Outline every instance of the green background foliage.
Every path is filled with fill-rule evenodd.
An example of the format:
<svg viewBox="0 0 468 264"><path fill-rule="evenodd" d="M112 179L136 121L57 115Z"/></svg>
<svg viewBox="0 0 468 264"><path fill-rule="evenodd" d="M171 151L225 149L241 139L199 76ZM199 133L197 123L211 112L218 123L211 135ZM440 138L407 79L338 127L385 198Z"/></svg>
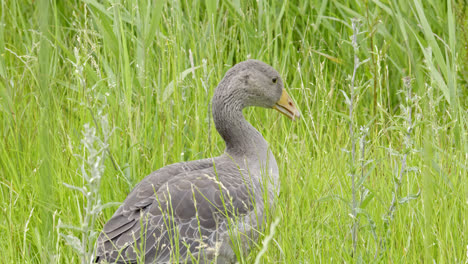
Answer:
<svg viewBox="0 0 468 264"><path fill-rule="evenodd" d="M102 203L122 201L137 182L152 171L171 163L220 155L225 147L212 124L210 101L214 88L231 66L248 58L259 59L275 67L283 77L285 85L303 115L299 122L291 122L276 112L264 109L246 109L245 116L267 139L279 163L282 187L279 202L271 217L281 219L261 263L342 263L346 262L407 263L466 263L468 251L468 173L467 106L468 88L468 9L466 0L441 1L403 0L293 1L236 0L176 1L151 0L17 1L3 0L1 4L0 52L0 236L2 263L76 263L81 258L58 234L79 232L59 228L59 222L80 226L84 217L84 196L63 183L83 186L78 155L84 155L81 144L83 126L87 123L97 126L96 117L106 116L113 131L100 188ZM349 117L344 93L349 94L355 54L351 42L353 18L359 23L357 56L363 64L356 71L353 114ZM349 164L350 143L359 137L361 126L369 129L365 149L357 148L359 162ZM351 217L351 171L361 176L358 180L359 213L356 221ZM117 207L101 211L94 228L97 233ZM357 247L354 253L350 227L359 221ZM385 221L393 196L398 200L392 219ZM261 249L261 237L259 246L252 251L245 263L251 262ZM406 93L403 78L411 78L411 94ZM406 153L407 165L399 180L402 158ZM355 137L349 135L349 121L355 129ZM408 115L415 125L408 127Z"/></svg>

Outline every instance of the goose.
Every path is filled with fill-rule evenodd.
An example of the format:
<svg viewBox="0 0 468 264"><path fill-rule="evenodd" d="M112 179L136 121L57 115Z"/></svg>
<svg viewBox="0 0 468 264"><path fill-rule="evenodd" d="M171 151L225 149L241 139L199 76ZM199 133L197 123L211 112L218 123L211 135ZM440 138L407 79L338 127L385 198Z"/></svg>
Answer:
<svg viewBox="0 0 468 264"><path fill-rule="evenodd" d="M293 120L298 119L300 114L285 89L280 75L274 68L263 62L256 60L248 60L239 63L230 68L215 90L212 100L212 113L215 126L226 145L224 153L217 157L172 164L153 172L138 183L112 217L104 226L97 240L95 248L95 262L102 263L233 263L237 262L236 251L247 255L265 222L266 206L274 207L275 198L279 193L279 173L277 163L265 139L243 116L242 110L247 107L255 106L275 109ZM238 245L237 251L233 248Z"/></svg>

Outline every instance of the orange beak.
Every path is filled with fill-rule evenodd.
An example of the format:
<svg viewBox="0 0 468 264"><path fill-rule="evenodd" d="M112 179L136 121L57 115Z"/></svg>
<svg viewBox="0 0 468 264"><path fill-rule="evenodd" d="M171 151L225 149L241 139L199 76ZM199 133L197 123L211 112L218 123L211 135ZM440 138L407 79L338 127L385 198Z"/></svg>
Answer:
<svg viewBox="0 0 468 264"><path fill-rule="evenodd" d="M277 101L274 107L273 105L273 109L274 109L285 115L292 120L295 120L300 118L300 114L299 110L295 107L295 105L292 100L289 96L285 89L283 89L282 94L278 102Z"/></svg>

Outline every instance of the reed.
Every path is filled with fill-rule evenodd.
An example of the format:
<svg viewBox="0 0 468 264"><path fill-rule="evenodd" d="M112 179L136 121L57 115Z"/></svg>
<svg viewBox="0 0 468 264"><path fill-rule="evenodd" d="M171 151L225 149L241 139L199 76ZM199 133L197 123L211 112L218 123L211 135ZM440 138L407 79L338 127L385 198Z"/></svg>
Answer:
<svg viewBox="0 0 468 264"><path fill-rule="evenodd" d="M274 66L282 75L289 93L302 111L302 119L294 124L274 112L263 109L246 109L243 114L264 135L279 163L282 189L276 208L251 255L239 257L241 262L280 263L316 263L356 262L373 263L466 262L468 206L466 202L468 166L468 95L466 71L467 4L464 0L444 1L274 1L234 0L154 1L150 0L128 1L111 0L33 1L1 1L0 28L0 207L0 245L4 263L77 263L83 255L68 245L64 234L87 240L86 249L117 207L108 207L86 217L89 198L63 184L82 188L88 184L81 171L83 160L75 156L90 157L83 152L82 133L85 124L96 129L96 136L107 144L97 194L103 204L123 201L135 184L152 171L171 163L219 155L225 147L211 122L210 99L217 84L232 65L248 58L260 59ZM110 134L104 138L98 115L107 116ZM346 91L352 102L351 116L341 91ZM408 76L412 79L410 93L401 80ZM360 21L358 35L353 30L353 18ZM355 56L366 62L355 68ZM80 228L93 219L85 234ZM63 229L64 223L79 229ZM349 162L352 151L355 158L350 168ZM359 48L352 46L354 34ZM353 72L355 77L350 89Z"/></svg>

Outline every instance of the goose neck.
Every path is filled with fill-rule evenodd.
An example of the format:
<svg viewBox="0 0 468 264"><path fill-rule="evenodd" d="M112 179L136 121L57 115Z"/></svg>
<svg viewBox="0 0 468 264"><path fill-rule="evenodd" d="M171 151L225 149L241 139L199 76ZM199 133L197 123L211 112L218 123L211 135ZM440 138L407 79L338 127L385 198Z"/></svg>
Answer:
<svg viewBox="0 0 468 264"><path fill-rule="evenodd" d="M222 96L215 94L212 104L213 118L217 130L225 142L226 146L226 154L233 156L244 156L249 157L262 155L267 152L268 146L262 135L248 122L247 122L242 113L244 106L241 100L237 100L234 96Z"/></svg>

